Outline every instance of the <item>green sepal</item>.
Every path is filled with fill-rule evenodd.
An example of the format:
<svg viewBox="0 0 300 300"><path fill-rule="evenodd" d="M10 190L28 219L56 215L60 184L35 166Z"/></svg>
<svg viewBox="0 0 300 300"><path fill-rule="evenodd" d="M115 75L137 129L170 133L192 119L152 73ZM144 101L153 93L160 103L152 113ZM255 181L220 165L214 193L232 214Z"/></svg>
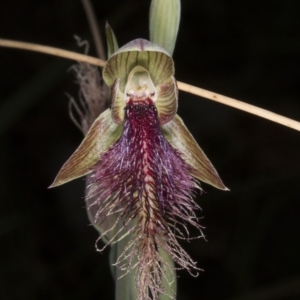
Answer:
<svg viewBox="0 0 300 300"><path fill-rule="evenodd" d="M162 47L167 50L170 55L172 55L174 50L175 45L180 21L180 17L181 7L180 0L152 0L150 8L150 41Z"/></svg>
<svg viewBox="0 0 300 300"><path fill-rule="evenodd" d="M99 160L101 154L109 148L121 135L124 126L115 123L112 119L110 109L107 109L95 120L81 144L63 166L59 172L50 188L58 186L80 177L84 176L92 172L92 168Z"/></svg>
<svg viewBox="0 0 300 300"><path fill-rule="evenodd" d="M191 168L190 174L199 180L211 185L217 188L224 190L229 190L223 183L215 168L199 146L185 125L180 117L177 114L170 122L162 126L161 127L162 132L167 141L177 150L179 151L182 156L184 160Z"/></svg>
<svg viewBox="0 0 300 300"><path fill-rule="evenodd" d="M106 34L107 44L107 52L108 50L107 57L109 58L119 49L116 37L111 27L107 21L106 23L105 30Z"/></svg>

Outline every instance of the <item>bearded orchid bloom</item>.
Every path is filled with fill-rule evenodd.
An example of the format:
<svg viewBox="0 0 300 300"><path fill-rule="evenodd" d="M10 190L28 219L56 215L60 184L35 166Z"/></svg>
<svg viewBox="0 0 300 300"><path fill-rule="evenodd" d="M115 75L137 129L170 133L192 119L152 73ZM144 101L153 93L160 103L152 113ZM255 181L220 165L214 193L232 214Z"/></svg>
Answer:
<svg viewBox="0 0 300 300"><path fill-rule="evenodd" d="M190 272L197 268L195 263L179 244L177 239L188 239L188 224L195 226L202 236L201 227L194 211L199 208L192 198L196 190L202 191L199 180L223 190L227 190L213 166L196 142L177 113L178 103L178 91L175 76L174 62L170 54L173 50L177 34L172 38L173 44L168 40L165 46L161 35L152 34L152 41L156 40L165 47L143 39L135 39L119 49L112 29L106 25L109 58L103 70L103 79L111 90L110 107L100 114L91 126L82 143L62 167L51 187L58 186L77 178L88 175L86 198L91 215L92 223L101 228L101 238L109 245L123 244L122 249L113 257L115 265L122 271L122 276L134 273L137 294L131 299L158 299L161 294L174 299L174 288L168 291L166 285L171 287L175 280L173 260L180 268L185 268ZM152 11L160 11L154 4L164 2L152 1ZM151 19L153 24L157 24L154 12Z"/></svg>
<svg viewBox="0 0 300 300"><path fill-rule="evenodd" d="M110 215L117 215L116 221L109 230L113 230L119 221L123 223L122 229L109 239L107 243L112 244L129 233L134 232L134 239L129 243L128 247L118 260L129 264L128 270L137 267L139 276L152 276L155 278L145 278L150 287L153 282L159 286L160 273L152 273L153 263L159 265L162 261L160 251L164 251L170 255L172 259L182 267L190 269L195 267L194 263L177 242L176 236L183 238L184 235L180 225L185 229L188 222L201 230L194 212L198 207L192 198L195 189L200 189L197 179L221 189L226 189L216 171L196 142L178 115L176 115L178 93L174 73L174 66L172 58L163 48L143 39L137 39L122 47L110 57L103 71L103 78L111 89L111 108L107 109L97 118L79 147L61 169L52 186L58 186L76 178L90 174L89 192L86 197L95 199L91 206L96 205L98 210L93 223L101 223ZM138 261L133 260L138 256Z"/></svg>

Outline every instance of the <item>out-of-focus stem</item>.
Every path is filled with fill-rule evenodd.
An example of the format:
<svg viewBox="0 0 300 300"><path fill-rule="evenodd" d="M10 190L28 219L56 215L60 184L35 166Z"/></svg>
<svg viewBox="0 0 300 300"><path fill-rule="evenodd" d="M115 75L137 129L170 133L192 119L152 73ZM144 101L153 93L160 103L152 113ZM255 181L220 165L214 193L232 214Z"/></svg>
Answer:
<svg viewBox="0 0 300 300"><path fill-rule="evenodd" d="M96 17L90 0L82 0L82 3L87 16L93 37L93 39L95 43L96 50L99 58L104 60L107 58L106 57L101 36Z"/></svg>

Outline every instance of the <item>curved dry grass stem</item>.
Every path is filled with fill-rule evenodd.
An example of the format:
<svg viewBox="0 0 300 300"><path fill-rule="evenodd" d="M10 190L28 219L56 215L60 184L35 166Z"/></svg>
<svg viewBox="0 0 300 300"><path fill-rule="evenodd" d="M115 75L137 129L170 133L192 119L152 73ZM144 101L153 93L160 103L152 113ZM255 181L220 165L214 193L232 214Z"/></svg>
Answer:
<svg viewBox="0 0 300 300"><path fill-rule="evenodd" d="M240 101L236 99L232 98L210 91L194 86L181 82L176 81L180 90L199 96L230 106L235 108L249 113L269 120L288 127L296 130L300 131L300 122L283 116L250 104Z"/></svg>
<svg viewBox="0 0 300 300"><path fill-rule="evenodd" d="M274 113L264 109L246 103L235 99L212 92L204 89L187 84L182 82L178 82L178 86L180 90L211 100L230 106L235 108L258 116L288 127L296 130L300 131L300 122ZM105 66L105 61L100 59L77 53L52 47L29 43L22 42L3 39L0 39L0 46L20 49L39 52L82 62L84 62L101 67Z"/></svg>
<svg viewBox="0 0 300 300"><path fill-rule="evenodd" d="M63 50L58 48L47 46L46 46L24 42L9 40L4 39L0 39L0 46L3 47L15 48L17 49L33 51L47 54L64 58L77 61L79 62L83 62L102 67L105 65L105 61L100 59L82 54L76 53L71 51Z"/></svg>

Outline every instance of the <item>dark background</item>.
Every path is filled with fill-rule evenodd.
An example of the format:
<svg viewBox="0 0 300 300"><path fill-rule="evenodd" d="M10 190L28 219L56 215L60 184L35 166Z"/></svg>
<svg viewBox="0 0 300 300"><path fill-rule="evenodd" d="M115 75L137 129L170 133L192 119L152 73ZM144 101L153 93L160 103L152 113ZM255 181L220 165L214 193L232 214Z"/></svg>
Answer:
<svg viewBox="0 0 300 300"><path fill-rule="evenodd" d="M72 74L67 71L73 62L37 53L0 48L0 292L0 299L98 299L113 300L114 287L108 264L108 250L101 254L95 252L94 244L98 233L89 225L84 206L84 181L80 179L56 189L48 189L60 167L80 143L82 136L69 119L67 92L77 97L78 91ZM200 299L205 300L233 299L237 300L300 299L300 244L299 240L300 186L300 133L249 114L181 92L179 113L219 172L231 192L223 192L205 185L206 194L196 200L202 208L202 222L208 242L201 239L182 245L205 271L194 279L185 270L178 273L178 300ZM300 90L299 86L300 48L300 16L299 1L184 0L182 6L182 19L174 56L177 79L248 102L295 119L300 120ZM43 44L79 51L73 38L74 34L91 40L85 15L79 0L50 1L32 0L10 0L2 3L0 13L0 37ZM120 46L137 37L148 38L148 12L150 1L132 0L93 1L102 32L107 19L115 30Z"/></svg>

